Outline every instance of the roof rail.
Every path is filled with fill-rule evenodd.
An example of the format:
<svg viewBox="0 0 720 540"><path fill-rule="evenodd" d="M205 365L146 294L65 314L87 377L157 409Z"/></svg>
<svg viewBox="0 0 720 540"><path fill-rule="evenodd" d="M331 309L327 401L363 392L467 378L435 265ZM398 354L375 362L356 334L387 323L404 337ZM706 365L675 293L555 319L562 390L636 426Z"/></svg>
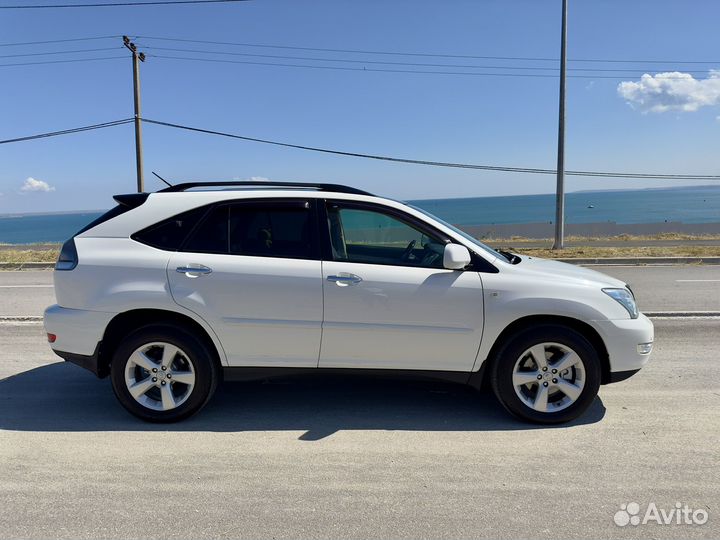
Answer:
<svg viewBox="0 0 720 540"><path fill-rule="evenodd" d="M303 188L309 188L323 191L363 195L373 196L371 193L351 187L338 184L293 182L271 181L212 181L208 182L192 182L180 183L158 191L159 193L176 192L182 192L193 188L204 187L255 187L262 188L266 187Z"/></svg>

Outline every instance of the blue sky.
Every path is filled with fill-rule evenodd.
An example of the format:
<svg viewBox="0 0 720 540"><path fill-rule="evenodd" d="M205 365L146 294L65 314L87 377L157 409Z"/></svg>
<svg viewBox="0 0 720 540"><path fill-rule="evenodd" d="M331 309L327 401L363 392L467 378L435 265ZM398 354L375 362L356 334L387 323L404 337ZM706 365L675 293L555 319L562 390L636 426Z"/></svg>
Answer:
<svg viewBox="0 0 720 540"><path fill-rule="evenodd" d="M171 60L150 57L142 67L143 115L150 118L293 143L412 158L498 165L554 168L556 157L557 80L553 78L483 77L305 69ZM717 38L720 3L714 0L570 0L569 57L687 61L719 61L715 64L593 64L597 68L640 68L622 79L568 79L566 168L570 169L717 174L720 137L720 76L708 79L711 68L720 69L720 43ZM1 43L8 43L121 34L293 46L489 56L559 57L560 0L404 1L306 1L256 0L244 3L191 6L3 11L0 15ZM388 196L407 199L541 193L553 192L555 177L446 169L378 162L291 150L144 125L146 180L148 190L162 187L150 174L151 169L172 180L271 178L277 180L344 182ZM131 124L80 134L0 146L0 213L104 208L112 205L110 195L135 189L134 137ZM1 139L113 120L133 116L130 56L115 60L0 68ZM195 44L137 39L139 45L266 54L437 63L439 58L358 55ZM117 48L72 57L124 56L120 38L106 40L30 46L0 47L0 55L111 47ZM670 185L667 181L568 178L568 190L627 188ZM660 71L697 72L684 81L647 82L617 90L621 80L637 84L642 74ZM449 64L551 66L552 63L451 59ZM66 58L66 56L0 58L0 63ZM147 49L147 53L187 56L201 55ZM18 4L17 0L0 0L0 5Z"/></svg>

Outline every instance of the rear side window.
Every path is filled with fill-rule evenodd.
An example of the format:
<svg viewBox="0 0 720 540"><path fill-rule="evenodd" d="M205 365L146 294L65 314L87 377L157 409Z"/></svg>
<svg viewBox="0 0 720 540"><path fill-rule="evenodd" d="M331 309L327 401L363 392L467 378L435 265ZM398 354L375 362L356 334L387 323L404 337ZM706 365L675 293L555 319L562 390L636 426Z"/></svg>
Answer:
<svg viewBox="0 0 720 540"><path fill-rule="evenodd" d="M183 246L182 251L186 252L207 253L227 254L229 250L228 228L229 222L229 206L223 205L212 209L196 229L188 240Z"/></svg>
<svg viewBox="0 0 720 540"><path fill-rule="evenodd" d="M135 240L159 249L170 251L174 251L178 250L188 235L202 218L207 211L207 207L200 207L172 217L136 233L131 237Z"/></svg>
<svg viewBox="0 0 720 540"><path fill-rule="evenodd" d="M183 251L192 252L229 254L237 255L284 258L317 259L314 225L314 214L308 202L303 201L291 202L241 203L220 206L212 210L183 247Z"/></svg>

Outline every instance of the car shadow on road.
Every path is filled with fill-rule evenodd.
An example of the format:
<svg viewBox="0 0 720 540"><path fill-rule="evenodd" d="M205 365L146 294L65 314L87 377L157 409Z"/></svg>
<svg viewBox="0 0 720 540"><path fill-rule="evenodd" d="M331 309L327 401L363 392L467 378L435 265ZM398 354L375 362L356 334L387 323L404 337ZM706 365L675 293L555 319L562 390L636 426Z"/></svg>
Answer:
<svg viewBox="0 0 720 540"><path fill-rule="evenodd" d="M254 382L224 383L206 408L188 420L173 424L150 424L132 417L116 401L108 379L100 381L91 374L69 364L61 362L40 367L0 380L0 430L77 432L100 431L194 431L229 432L290 430L306 432L299 439L310 441L322 439L340 430L471 431L492 431L550 429L518 421L505 412L490 392L480 393L466 386L442 382L348 377L296 377ZM605 408L599 397L579 420L549 428L562 428L599 422L604 416Z"/></svg>

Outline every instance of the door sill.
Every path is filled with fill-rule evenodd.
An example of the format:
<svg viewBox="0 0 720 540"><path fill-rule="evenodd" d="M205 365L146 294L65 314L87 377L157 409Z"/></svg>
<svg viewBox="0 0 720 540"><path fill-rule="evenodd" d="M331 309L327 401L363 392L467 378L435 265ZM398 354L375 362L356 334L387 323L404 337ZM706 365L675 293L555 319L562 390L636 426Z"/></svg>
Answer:
<svg viewBox="0 0 720 540"><path fill-rule="evenodd" d="M383 378L407 379L416 380L421 379L440 380L462 384L479 385L482 373L474 372L427 370L416 370L357 368L299 368L277 367L223 367L224 380L234 382L260 380L280 377L299 376L318 376L329 375L347 377Z"/></svg>

